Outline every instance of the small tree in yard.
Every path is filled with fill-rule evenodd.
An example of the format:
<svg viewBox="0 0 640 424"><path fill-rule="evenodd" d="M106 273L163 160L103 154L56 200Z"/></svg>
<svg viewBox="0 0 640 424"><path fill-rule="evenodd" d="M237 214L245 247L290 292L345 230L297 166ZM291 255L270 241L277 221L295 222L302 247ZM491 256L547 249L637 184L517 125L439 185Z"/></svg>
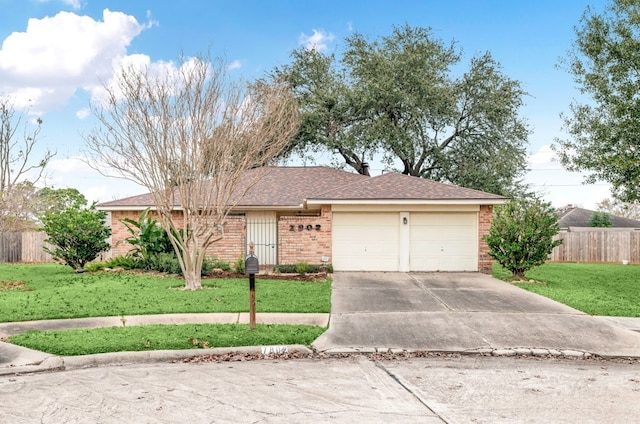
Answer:
<svg viewBox="0 0 640 424"><path fill-rule="evenodd" d="M101 125L86 138L90 156L89 161L94 168L136 182L149 190L158 219L169 236L184 276L186 289L201 289L201 271L207 247L224 237L224 222L230 211L268 170L263 169L247 178L247 170L269 164L290 142L298 129L298 113L295 101L287 85L277 82L248 84L234 81L225 76L227 67L222 60L211 61L207 58L197 57L182 62L177 68L171 62L161 67L128 65L117 73L113 84L105 86L106 98L102 104L93 105L93 111Z"/></svg>
<svg viewBox="0 0 640 424"><path fill-rule="evenodd" d="M589 227L601 227L605 228L612 227L611 217L608 213L596 211L592 215L589 222Z"/></svg>
<svg viewBox="0 0 640 424"><path fill-rule="evenodd" d="M552 240L559 231L558 218L550 203L546 203L538 199L512 200L504 205L496 208L489 235L485 239L490 249L489 255L505 268L512 272L513 277L523 279L526 271L545 262L553 248L561 244L562 240Z"/></svg>
<svg viewBox="0 0 640 424"><path fill-rule="evenodd" d="M110 245L106 240L111 235L111 229L105 225L106 213L102 211L97 211L94 204L88 208L79 204L75 204L62 210L50 210L42 217L43 229L49 237L46 242L54 245L54 249L44 248L46 252L50 254L57 260L61 260L75 270L82 269L86 263L95 259L100 253L109 249Z"/></svg>

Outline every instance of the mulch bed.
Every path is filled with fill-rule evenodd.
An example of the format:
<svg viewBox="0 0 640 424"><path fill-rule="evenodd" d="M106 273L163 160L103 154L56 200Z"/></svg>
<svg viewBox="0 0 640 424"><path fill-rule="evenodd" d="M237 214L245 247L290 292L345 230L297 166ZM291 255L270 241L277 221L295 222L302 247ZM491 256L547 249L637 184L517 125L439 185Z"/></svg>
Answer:
<svg viewBox="0 0 640 424"><path fill-rule="evenodd" d="M312 273L302 274L293 273L289 274L279 273L265 273L255 274L255 279L281 280L313 282L320 281L325 281L328 275L325 271L322 273ZM237 278L248 278L247 274L238 273L227 271L218 270L210 273L210 276L203 277L204 279Z"/></svg>

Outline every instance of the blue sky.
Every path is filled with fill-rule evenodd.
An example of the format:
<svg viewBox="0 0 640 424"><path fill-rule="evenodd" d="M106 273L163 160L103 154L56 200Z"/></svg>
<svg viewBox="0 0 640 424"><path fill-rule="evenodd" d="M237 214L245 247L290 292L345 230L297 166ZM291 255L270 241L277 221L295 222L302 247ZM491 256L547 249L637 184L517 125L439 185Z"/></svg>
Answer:
<svg viewBox="0 0 640 424"><path fill-rule="evenodd" d="M113 73L114 65L129 57L143 58L151 62L175 62L182 51L188 55L211 49L213 55L225 56L233 73L248 79L259 77L275 66L288 63L290 50L313 43L328 52L339 51L345 37L357 32L372 37L390 34L393 24L431 27L435 35L446 41L455 40L464 53L463 68L472 56L489 50L502 65L505 73L521 82L530 95L521 111L532 127L528 181L557 207L570 203L592 208L599 201L610 196L607 184L582 186L582 175L562 171L549 148L555 137L562 136L560 114L578 94L569 75L555 67L573 40L573 28L588 5L601 11L605 0L538 1L478 0L311 1L297 0L194 0L172 1L146 0L0 0L0 95L11 95L18 105L30 103L30 114L44 119L40 142L59 152L50 166L47 183L55 188L76 187L91 200L105 201L146 191L124 180L105 178L78 160L82 153L83 137L95 124L87 112L90 99ZM329 158L318 157L317 164L329 164Z"/></svg>

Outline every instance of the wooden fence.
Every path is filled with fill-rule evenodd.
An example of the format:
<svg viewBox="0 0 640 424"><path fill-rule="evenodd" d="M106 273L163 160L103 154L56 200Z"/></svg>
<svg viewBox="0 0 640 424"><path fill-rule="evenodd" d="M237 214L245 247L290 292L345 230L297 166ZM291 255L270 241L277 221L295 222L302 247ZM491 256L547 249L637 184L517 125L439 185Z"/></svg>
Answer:
<svg viewBox="0 0 640 424"><path fill-rule="evenodd" d="M52 256L44 251L42 247L47 246L53 250L53 246L44 242L44 240L49 237L43 232L29 232L17 233L13 232L11 233L0 233L0 263L15 263L19 262L28 263L34 263L49 262L53 261ZM104 260L110 258L110 252L105 252L98 256L98 260Z"/></svg>
<svg viewBox="0 0 640 424"><path fill-rule="evenodd" d="M612 231L590 230L592 231L562 232L556 237L563 240L562 244L554 249L550 257L550 261L561 262L596 262L621 263L625 261L636 264L640 263L640 231Z"/></svg>

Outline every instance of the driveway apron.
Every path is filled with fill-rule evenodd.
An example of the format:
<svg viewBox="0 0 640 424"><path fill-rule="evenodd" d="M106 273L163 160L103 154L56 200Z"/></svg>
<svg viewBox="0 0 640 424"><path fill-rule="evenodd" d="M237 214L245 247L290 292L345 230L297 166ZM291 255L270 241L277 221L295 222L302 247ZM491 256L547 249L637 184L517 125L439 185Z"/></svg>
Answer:
<svg viewBox="0 0 640 424"><path fill-rule="evenodd" d="M320 351L395 349L453 352L486 352L504 349L544 349L554 351L574 351L614 357L640 356L640 333L629 330L601 317L590 316L567 306L480 273L426 273L338 272L334 274L330 327L313 345Z"/></svg>

